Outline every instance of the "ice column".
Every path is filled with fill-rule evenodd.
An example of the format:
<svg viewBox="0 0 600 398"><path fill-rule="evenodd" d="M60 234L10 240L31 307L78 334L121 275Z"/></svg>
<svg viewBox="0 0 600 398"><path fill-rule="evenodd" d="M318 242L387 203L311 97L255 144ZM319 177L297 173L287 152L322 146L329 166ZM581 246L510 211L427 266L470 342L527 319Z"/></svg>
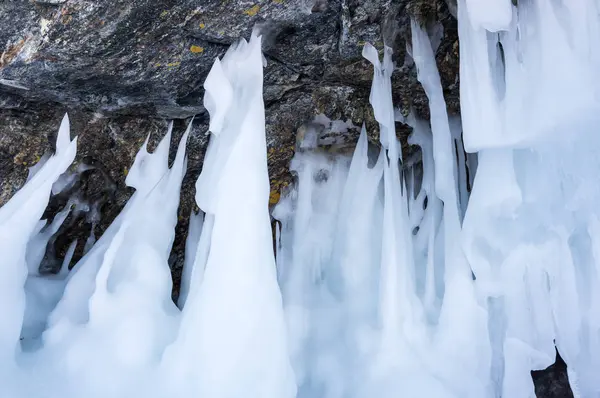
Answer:
<svg viewBox="0 0 600 398"><path fill-rule="evenodd" d="M66 114L62 121L57 138L55 155L49 158L43 165L13 197L9 202L0 209L0 268L2 272L2 277L0 283L0 293L2 297L0 306L0 372L14 364L14 356L19 346L19 341L25 309L25 297L24 286L28 272L26 261L26 255L27 243L34 232L46 206L52 189L52 185L73 161L76 153L76 138L71 142L68 118Z"/></svg>
<svg viewBox="0 0 600 398"><path fill-rule="evenodd" d="M197 256L178 339L165 358L167 366L178 380L189 386L194 395L210 398L262 398L267 397L290 398L295 396L296 388L289 360L281 295L277 282L268 207L269 185L266 157L264 106L262 95L263 63L260 37L253 35L249 43L244 40L232 46L221 61L216 61L205 83L206 93L205 102L211 115L211 143L198 184L198 205L209 216L214 217L206 266L201 281ZM175 389L182 385L175 381Z"/></svg>
<svg viewBox="0 0 600 398"><path fill-rule="evenodd" d="M459 173L454 136L451 131L438 71L429 38L416 22L412 20L412 50L419 79L429 99L430 120L433 139L432 146L434 166L435 195L443 204L442 234L439 238L443 239L443 265L429 268L440 270L443 266L444 274L444 289L440 316L435 333L436 352L443 355L447 366L431 365L439 368L439 376L458 396L473 397L484 396L489 393L489 372L490 350L487 335L487 316L484 303L479 303L470 267L460 247L461 219L457 178Z"/></svg>

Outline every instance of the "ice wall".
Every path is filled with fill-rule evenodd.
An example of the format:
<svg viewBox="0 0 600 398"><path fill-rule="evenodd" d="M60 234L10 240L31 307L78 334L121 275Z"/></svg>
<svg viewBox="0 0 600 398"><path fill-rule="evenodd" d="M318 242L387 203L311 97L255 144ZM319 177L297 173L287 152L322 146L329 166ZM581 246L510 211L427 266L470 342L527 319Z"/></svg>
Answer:
<svg viewBox="0 0 600 398"><path fill-rule="evenodd" d="M555 361L554 343L568 365L570 382L575 396L594 397L600 395L600 385L594 375L598 372L598 344L597 251L594 244L598 194L596 179L599 166L596 153L600 143L597 133L599 102L598 80L599 50L595 43L599 36L598 2L594 1L563 2L541 1L519 1L517 7L512 6L512 19L496 32L473 15L473 2L461 0L459 4L459 33L461 41L461 105L465 146L470 151L478 151L479 164L462 231L463 249L473 269L481 299L487 300L491 342L493 350L492 370L496 396L534 397L529 370L543 369ZM490 12L486 18L499 17Z"/></svg>

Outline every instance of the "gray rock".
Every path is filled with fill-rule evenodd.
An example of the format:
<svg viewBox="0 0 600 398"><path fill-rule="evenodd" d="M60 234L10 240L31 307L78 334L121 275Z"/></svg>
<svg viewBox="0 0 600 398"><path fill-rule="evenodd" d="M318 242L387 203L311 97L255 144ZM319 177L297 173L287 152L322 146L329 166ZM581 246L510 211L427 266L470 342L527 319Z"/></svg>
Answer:
<svg viewBox="0 0 600 398"><path fill-rule="evenodd" d="M81 135L79 157L91 156L104 164L118 186L123 185L124 175L144 137L150 132L160 137L167 119L186 120L195 115L195 130L190 142L192 176L199 168L206 140L207 114L202 105L203 82L215 58L223 55L229 45L240 37L249 37L253 28L262 32L268 65L265 71L265 98L270 169L275 202L279 190L290 182L287 165L293 154L297 129L320 113L334 119L350 120L356 125L367 124L373 141L377 141L377 129L368 100L373 68L361 57L362 46L367 40L382 50L384 42L394 48L398 66L394 78L395 99L405 112L412 108L424 117L428 117L427 100L416 79L414 67L406 58L410 16L417 18L423 25L442 27L444 35L437 52L452 114L458 112L458 54L456 24L443 0L148 0L47 0L30 2L8 1L0 3L0 103L0 161L2 165L1 206L23 182L27 167L52 145L46 137L53 135L63 112L69 111L73 120L73 134ZM181 207L190 209L194 194L191 188L188 197L184 191ZM343 137L351 148L356 137ZM102 225L112 220L104 218Z"/></svg>

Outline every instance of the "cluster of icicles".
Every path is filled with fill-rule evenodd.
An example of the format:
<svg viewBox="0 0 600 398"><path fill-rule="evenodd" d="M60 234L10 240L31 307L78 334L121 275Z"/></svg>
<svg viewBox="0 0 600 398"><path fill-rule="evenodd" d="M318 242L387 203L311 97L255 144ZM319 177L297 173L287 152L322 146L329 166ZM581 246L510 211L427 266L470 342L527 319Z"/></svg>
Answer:
<svg viewBox="0 0 600 398"><path fill-rule="evenodd" d="M458 5L460 38L462 122L448 117L434 54L427 34L413 21L410 51L430 104L430 123L403 116L393 107L390 77L394 68L388 47L380 63L378 51L366 44L363 54L375 67L370 101L380 127L381 151L371 157L364 128L352 158L333 157L308 151L297 152L291 166L298 176L297 186L274 208L273 217L280 221L274 256L268 207L269 193L262 84L264 60L258 35L232 46L221 61L217 59L205 83L205 105L210 114L210 144L197 185L196 202L203 212L191 216L179 307L171 301L171 280L167 260L173 242L180 186L186 167L184 134L172 167L168 167L170 131L151 155L142 147L125 181L137 190L116 220L70 272L66 266L55 276L37 272L45 246L69 211L61 213L48 225L40 220L55 183L76 157L76 140L70 141L68 119L62 121L54 155L32 169L27 183L0 211L0 396L9 398L180 397L223 398L438 398L535 397L530 371L545 368L555 361L555 346L568 365L570 385L576 397L600 397L600 183L598 73L600 62L598 3L594 0L562 1L520 0L517 8L508 0L460 0ZM422 169L403 161L395 131L396 121L413 126L410 144L421 147Z"/></svg>

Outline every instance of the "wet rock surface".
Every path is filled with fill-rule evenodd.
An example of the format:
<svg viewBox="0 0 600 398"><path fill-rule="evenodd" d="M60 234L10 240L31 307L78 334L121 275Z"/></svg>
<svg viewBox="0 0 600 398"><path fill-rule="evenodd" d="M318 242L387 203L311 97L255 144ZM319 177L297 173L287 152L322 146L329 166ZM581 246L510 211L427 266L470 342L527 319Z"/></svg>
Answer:
<svg viewBox="0 0 600 398"><path fill-rule="evenodd" d="M51 270L74 238L79 240L74 260L80 257L92 229L98 238L132 195L124 181L135 154L148 134L151 150L165 133L169 119L175 121L173 143L177 142L193 116L193 130L188 143L188 172L183 184L175 244L170 260L175 282L175 297L184 254L184 245L190 211L194 208L194 182L200 170L207 141L208 115L202 104L204 80L215 58L223 55L230 44L240 37L248 37L254 27L263 34L266 62L264 92L272 205L278 201L281 192L292 180L287 167L298 142L318 114L351 122L355 127L340 133L326 126L319 133L325 151L348 151L356 142L359 127L365 123L375 144L379 133L368 101L373 69L360 55L365 41L382 51L384 43L393 48L396 66L393 78L394 101L406 115L411 110L428 119L427 98L417 80L409 49L411 16L428 29L433 42L450 115L458 114L458 38L454 0L28 0L7 0L0 2L0 176L0 205L4 204L25 181L28 168L50 150L63 113L69 111L73 135L79 136L77 161L72 170L83 164L95 166L79 175L77 184L66 196L75 197L89 210L66 220L53 249L47 253L46 266ZM559 367L535 375L538 397L554 397L565 389L566 371ZM59 196L52 199L45 215L50 218L69 201L67 197ZM411 151L405 140L410 131L400 125L398 130L405 152Z"/></svg>

